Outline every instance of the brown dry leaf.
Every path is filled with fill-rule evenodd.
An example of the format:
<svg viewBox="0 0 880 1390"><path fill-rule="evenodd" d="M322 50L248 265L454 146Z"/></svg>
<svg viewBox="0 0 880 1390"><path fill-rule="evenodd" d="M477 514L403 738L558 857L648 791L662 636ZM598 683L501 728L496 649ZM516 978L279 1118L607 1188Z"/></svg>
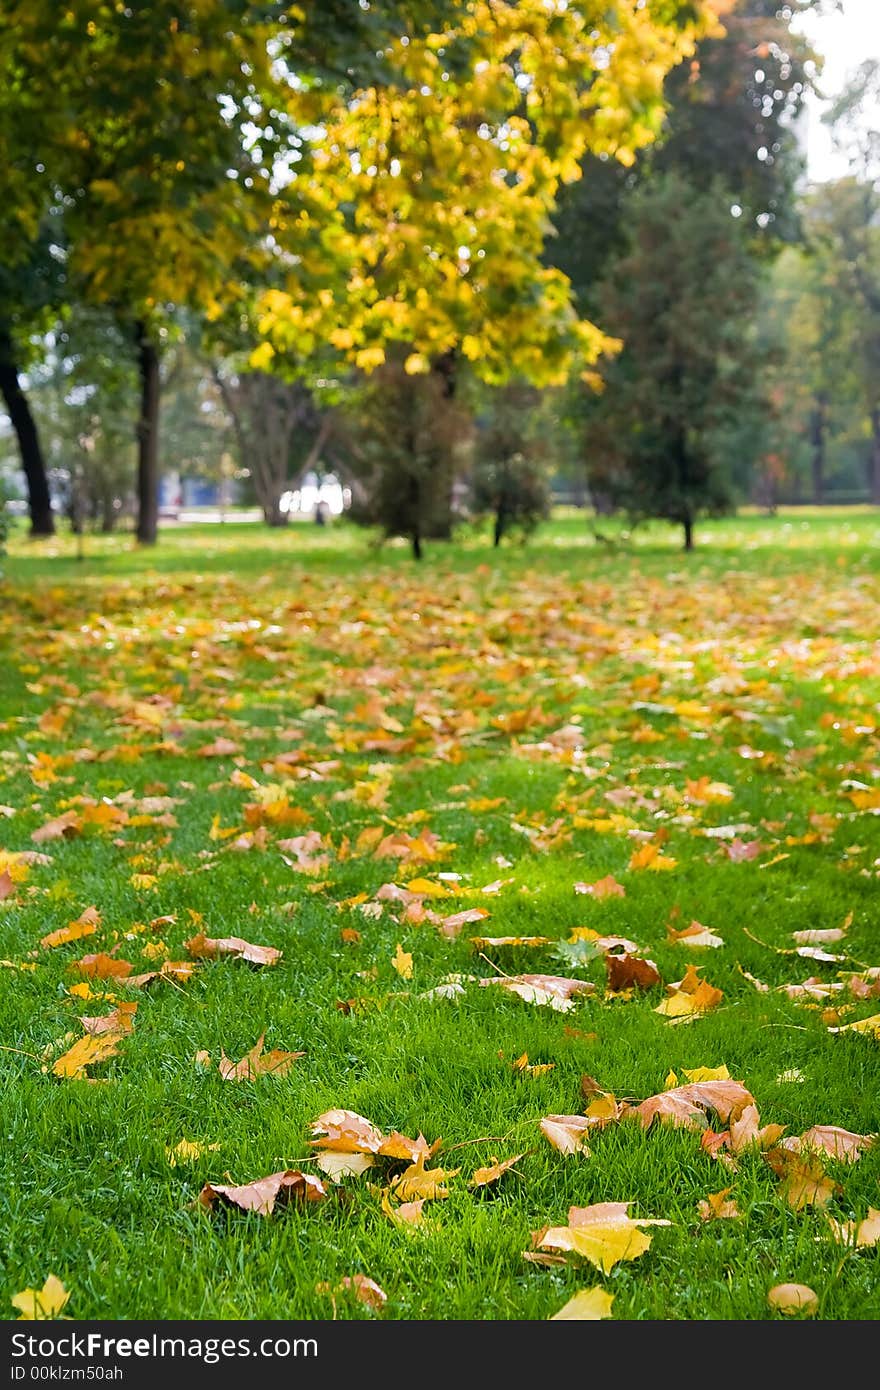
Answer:
<svg viewBox="0 0 880 1390"><path fill-rule="evenodd" d="M796 943L806 946L813 946L836 943L844 938L845 932L841 927L832 929L812 929L795 931L791 934Z"/></svg>
<svg viewBox="0 0 880 1390"><path fill-rule="evenodd" d="M378 1153L386 1137L372 1122L355 1112L341 1109L335 1109L322 1113L311 1125L311 1132L314 1137L311 1141L313 1148L348 1153Z"/></svg>
<svg viewBox="0 0 880 1390"><path fill-rule="evenodd" d="M303 1052L289 1052L276 1049L263 1053L264 1033L246 1055L236 1063L232 1062L222 1050L218 1070L222 1080L238 1082L252 1079L264 1074L286 1075L295 1061L307 1054Z"/></svg>
<svg viewBox="0 0 880 1390"><path fill-rule="evenodd" d="M595 992L595 985L583 980L563 977L529 974L509 977L497 977L478 981L481 987L496 986L518 995L524 1002L548 1006L557 1012L569 1012L572 1007L572 996Z"/></svg>
<svg viewBox="0 0 880 1390"><path fill-rule="evenodd" d="M105 953L100 952L95 954L87 955L71 963L68 969L88 978L107 979L124 979L131 974L133 967L132 963L122 959L118 959Z"/></svg>
<svg viewBox="0 0 880 1390"><path fill-rule="evenodd" d="M413 958L412 954L404 951L400 943L398 941L394 955L391 958L391 964L400 977L404 980L411 980L413 972Z"/></svg>
<svg viewBox="0 0 880 1390"><path fill-rule="evenodd" d="M827 1175L821 1155L814 1150L802 1155L781 1147L767 1151L766 1158L776 1174L783 1178L782 1194L789 1206L796 1210L811 1206L825 1206L840 1189L840 1185Z"/></svg>
<svg viewBox="0 0 880 1390"><path fill-rule="evenodd" d="M876 1136L857 1134L836 1126L828 1126L818 1125L811 1128L798 1137L793 1136L783 1142L783 1147L795 1152L802 1152L810 1149L821 1152L842 1161L852 1163L860 1159L862 1152L872 1147L876 1141Z"/></svg>
<svg viewBox="0 0 880 1390"><path fill-rule="evenodd" d="M611 875L607 875L591 884L583 882L574 883L574 893L581 895L588 895L597 900L602 900L612 897L626 897L626 888Z"/></svg>
<svg viewBox="0 0 880 1390"><path fill-rule="evenodd" d="M330 1296L335 1301L336 1296L342 1294L353 1294L356 1300L375 1311L381 1310L387 1301L387 1294L374 1280L361 1274L350 1276L344 1276L334 1288L327 1282L319 1283L316 1287L316 1293Z"/></svg>
<svg viewBox="0 0 880 1390"><path fill-rule="evenodd" d="M724 944L723 939L709 928L695 920L687 927L679 931L667 924L667 940L671 943L682 945L691 948L721 948Z"/></svg>
<svg viewBox="0 0 880 1390"><path fill-rule="evenodd" d="M481 908L470 908L441 918L438 928L442 935L450 939L455 939L459 934L463 926L486 919L491 915L488 910Z"/></svg>
<svg viewBox="0 0 880 1390"><path fill-rule="evenodd" d="M85 1067L102 1062L117 1054L120 1041L127 1035L123 1032L117 1031L94 1036L88 1033L77 1041L71 1048L55 1061L52 1071L55 1076L77 1079L85 1078Z"/></svg>
<svg viewBox="0 0 880 1390"><path fill-rule="evenodd" d="M728 1198L732 1188L725 1188L718 1192L710 1194L698 1203L698 1211L701 1221L705 1222L718 1219L739 1219L742 1215L737 1207L735 1199Z"/></svg>
<svg viewBox="0 0 880 1390"><path fill-rule="evenodd" d="M599 1286L578 1291L557 1313L553 1314L550 1320L599 1320L611 1317L615 1295L610 1294Z"/></svg>
<svg viewBox="0 0 880 1390"><path fill-rule="evenodd" d="M631 954L637 954L640 949L637 943L623 937L612 935L603 935L588 927L577 927L572 929L567 941L572 944L582 940L588 942L595 947L597 951L606 954L610 951L621 951Z"/></svg>
<svg viewBox="0 0 880 1390"><path fill-rule="evenodd" d="M430 1158L441 1146L442 1140L438 1139L429 1145L423 1134L419 1134L415 1140L401 1134L397 1131L393 1131L389 1136L383 1138L378 1150L379 1156L415 1162L420 1156L425 1159Z"/></svg>
<svg viewBox="0 0 880 1390"><path fill-rule="evenodd" d="M19 1320L54 1320L69 1301L70 1294L58 1277L50 1273L46 1279L41 1290L28 1288L11 1296L11 1303L20 1313Z"/></svg>
<svg viewBox="0 0 880 1390"><path fill-rule="evenodd" d="M650 1224L670 1225L669 1221L635 1220L628 1215L629 1202L595 1204L586 1208L569 1208L569 1226L547 1229L536 1242L539 1249L557 1250L581 1255L605 1273L609 1273L619 1261L635 1259L649 1248L652 1239L639 1229L641 1225Z"/></svg>
<svg viewBox="0 0 880 1390"><path fill-rule="evenodd" d="M446 1183L460 1172L460 1169L448 1170L441 1168L425 1169L425 1155L421 1153L414 1163L393 1179L387 1190L391 1198L403 1202L407 1202L418 1199L444 1199L449 1195Z"/></svg>
<svg viewBox="0 0 880 1390"><path fill-rule="evenodd" d="M625 955L619 956L606 954L605 959L608 989L614 994L634 987L648 989L661 982L659 970L653 961L634 955Z"/></svg>
<svg viewBox="0 0 880 1390"><path fill-rule="evenodd" d="M468 1185L474 1189L486 1186L494 1183L508 1171L512 1169L517 1162L524 1157L525 1153L519 1153L508 1159L501 1161L492 1156L487 1166L479 1168L475 1171Z"/></svg>
<svg viewBox="0 0 880 1390"><path fill-rule="evenodd" d="M263 1216L271 1215L276 1203L287 1202L294 1199L310 1203L319 1201L327 1196L327 1189L320 1179L297 1170L283 1170L239 1187L206 1183L199 1194L199 1203L210 1210L217 1200L236 1206L245 1211L254 1211Z"/></svg>
<svg viewBox="0 0 880 1390"><path fill-rule="evenodd" d="M71 809L61 815L50 820L33 832L31 838L36 843L41 843L57 839L68 839L72 838L80 833L82 823L80 814L77 810Z"/></svg>
<svg viewBox="0 0 880 1390"><path fill-rule="evenodd" d="M11 875L8 868L4 868L0 874L0 902L4 901L14 893L16 889L16 884Z"/></svg>
<svg viewBox="0 0 880 1390"><path fill-rule="evenodd" d="M756 1106L752 1104L745 1107L738 1119L732 1119L730 1125L730 1149L733 1154L739 1154L747 1149L754 1148L762 1150L770 1148L781 1139L785 1127L777 1124L769 1124L761 1128L759 1124L759 1113Z"/></svg>
<svg viewBox="0 0 880 1390"><path fill-rule="evenodd" d="M767 1297L768 1304L773 1309L786 1315L802 1314L811 1315L818 1311L819 1301L817 1294L809 1286L793 1283L779 1284L770 1290Z"/></svg>
<svg viewBox="0 0 880 1390"><path fill-rule="evenodd" d="M196 750L196 756L207 758L214 757L233 756L241 752L240 746L229 738L219 737L215 740Z"/></svg>
<svg viewBox="0 0 880 1390"><path fill-rule="evenodd" d="M251 964L271 966L276 964L282 957L282 951L272 947L256 945L238 937L218 938L211 938L199 933L183 944L194 958L217 958L223 956L229 956L242 959Z"/></svg>
<svg viewBox="0 0 880 1390"><path fill-rule="evenodd" d="M195 973L195 965L188 961L177 961L165 960L158 971L151 971L128 977L125 981L127 986L138 988L144 988L152 984L163 980L180 984L188 981Z"/></svg>
<svg viewBox="0 0 880 1390"><path fill-rule="evenodd" d="M585 1115L550 1115L541 1119L540 1124L541 1131L553 1147L563 1154L580 1153L587 1157L591 1155L586 1143L586 1136L592 1123Z"/></svg>
<svg viewBox="0 0 880 1390"><path fill-rule="evenodd" d="M860 1222L851 1221L840 1223L829 1217L828 1221L835 1239L854 1247L870 1247L880 1243L880 1209L870 1207L866 1218Z"/></svg>
<svg viewBox="0 0 880 1390"><path fill-rule="evenodd" d="M122 1034L132 1032L134 1025L134 1016L138 1007L137 1002L124 1002L120 1001L110 1014L103 1016L89 1017L81 1016L80 1021L86 1033L94 1037L98 1037L109 1032Z"/></svg>
<svg viewBox="0 0 880 1390"><path fill-rule="evenodd" d="M44 947L53 947L71 942L95 933L101 919L100 913L96 907L92 906L84 910L76 920L69 923L67 927L58 929L41 938L40 945Z"/></svg>
<svg viewBox="0 0 880 1390"><path fill-rule="evenodd" d="M648 1128L655 1119L691 1129L705 1129L707 1112L712 1111L718 1114L722 1122L738 1119L747 1106L754 1106L754 1098L741 1082L733 1080L701 1081L665 1091L648 1098L632 1109L644 1128Z"/></svg>

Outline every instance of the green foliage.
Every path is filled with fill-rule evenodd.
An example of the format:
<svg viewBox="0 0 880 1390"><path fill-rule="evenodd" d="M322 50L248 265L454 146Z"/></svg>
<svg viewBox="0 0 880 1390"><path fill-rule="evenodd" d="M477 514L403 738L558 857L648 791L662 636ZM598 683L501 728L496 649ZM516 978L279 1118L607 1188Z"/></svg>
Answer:
<svg viewBox="0 0 880 1390"><path fill-rule="evenodd" d="M602 288L607 326L624 341L623 349L605 371L605 390L592 414L585 443L591 487L636 519L657 516L682 524L688 545L694 521L700 514L719 514L730 508L735 500L729 471L724 466L721 436L752 399L757 365L751 327L760 282L740 224L731 216L722 189L700 193L678 177L666 176L643 188L633 202L627 239Z"/></svg>
<svg viewBox="0 0 880 1390"><path fill-rule="evenodd" d="M471 507L478 516L489 514L494 517L495 545L509 532L519 533L525 539L549 513L550 497L548 474L551 458L551 439L546 432L550 419L550 410L541 408L541 395L534 389L519 383L484 393L484 407L476 422L471 480Z"/></svg>

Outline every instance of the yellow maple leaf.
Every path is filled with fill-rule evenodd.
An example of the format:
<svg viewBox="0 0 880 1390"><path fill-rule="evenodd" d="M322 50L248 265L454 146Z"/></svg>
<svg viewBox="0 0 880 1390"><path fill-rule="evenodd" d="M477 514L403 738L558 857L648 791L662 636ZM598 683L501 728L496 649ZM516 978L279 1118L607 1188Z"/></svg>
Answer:
<svg viewBox="0 0 880 1390"><path fill-rule="evenodd" d="M615 1295L608 1293L598 1285L588 1289L580 1290L556 1313L548 1320L600 1320L613 1316L611 1311Z"/></svg>
<svg viewBox="0 0 880 1390"><path fill-rule="evenodd" d="M14 1307L18 1309L21 1315L19 1320L51 1320L58 1316L71 1296L61 1281L54 1275L50 1274L46 1279L41 1290L28 1288L12 1296L11 1301Z"/></svg>
<svg viewBox="0 0 880 1390"><path fill-rule="evenodd" d="M409 980L412 978L413 970L413 958L412 954L404 951L398 941L395 953L391 960L392 965L402 979Z"/></svg>
<svg viewBox="0 0 880 1390"><path fill-rule="evenodd" d="M165 1154L169 1164L173 1167L185 1164L194 1164L205 1152L214 1152L220 1149L220 1143L206 1144L196 1141L189 1141L183 1139L174 1147L165 1146Z"/></svg>

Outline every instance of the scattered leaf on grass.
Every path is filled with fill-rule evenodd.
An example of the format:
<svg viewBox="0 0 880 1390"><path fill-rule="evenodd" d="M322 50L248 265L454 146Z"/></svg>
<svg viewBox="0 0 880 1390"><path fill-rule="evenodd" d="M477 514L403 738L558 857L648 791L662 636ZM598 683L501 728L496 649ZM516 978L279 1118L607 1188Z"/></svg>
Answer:
<svg viewBox="0 0 880 1390"><path fill-rule="evenodd" d="M345 1276L333 1287L327 1282L321 1282L316 1287L316 1294L330 1296L335 1308L335 1298L340 1295L347 1294L353 1295L356 1300L375 1311L381 1310L387 1301L387 1294L374 1280L361 1274Z"/></svg>
<svg viewBox="0 0 880 1390"><path fill-rule="evenodd" d="M425 1169L425 1155L421 1154L416 1160L400 1174L393 1178L388 1190L391 1197L402 1202L407 1202L418 1199L445 1199L449 1194L446 1183L460 1172L460 1169L448 1170L440 1168Z"/></svg>
<svg viewBox="0 0 880 1390"><path fill-rule="evenodd" d="M875 1136L858 1134L836 1126L818 1125L812 1127L799 1136L793 1136L783 1141L783 1147L796 1152L812 1150L818 1151L844 1162L852 1163L860 1159L863 1152L872 1147L876 1141Z"/></svg>
<svg viewBox="0 0 880 1390"><path fill-rule="evenodd" d="M605 1202L583 1208L571 1207L568 1214L569 1226L546 1229L534 1242L539 1250L569 1252L584 1257L605 1273L609 1273L620 1260L632 1260L643 1254L650 1246L651 1238L640 1230L641 1225L671 1225L668 1221L650 1219L646 1220L633 1219L628 1214L629 1202Z"/></svg>
<svg viewBox="0 0 880 1390"><path fill-rule="evenodd" d="M768 1292L767 1300L770 1307L786 1315L802 1314L811 1315L818 1310L819 1302L817 1294L808 1286L794 1283L776 1285Z"/></svg>
<svg viewBox="0 0 880 1390"><path fill-rule="evenodd" d="M634 955L624 955L620 956L608 954L605 959L608 989L614 994L634 987L642 989L648 989L661 982L659 970L653 961Z"/></svg>
<svg viewBox="0 0 880 1390"><path fill-rule="evenodd" d="M413 958L412 954L404 951L399 941L396 945L395 953L391 959L391 964L400 977L405 980L411 980L413 972Z"/></svg>
<svg viewBox="0 0 880 1390"><path fill-rule="evenodd" d="M122 1031L108 1031L97 1036L87 1033L74 1044L71 1048L55 1061L52 1070L54 1075L71 1079L82 1079L85 1075L85 1070L88 1066L102 1062L117 1054L119 1044L127 1034Z"/></svg>
<svg viewBox="0 0 880 1390"><path fill-rule="evenodd" d="M589 1158L590 1152L586 1143L586 1136L591 1126L591 1121L584 1115L550 1115L541 1119L540 1124L541 1131L553 1147L563 1154L581 1153Z"/></svg>
<svg viewBox="0 0 880 1390"><path fill-rule="evenodd" d="M11 1301L13 1305L20 1313L19 1320L51 1320L59 1316L69 1299L70 1293L55 1275L50 1274L46 1279L42 1289L38 1290L28 1288L12 1296Z"/></svg>
<svg viewBox="0 0 880 1390"><path fill-rule="evenodd" d="M480 1188L495 1183L507 1172L512 1169L517 1162L524 1157L524 1153L519 1153L510 1158L500 1161L493 1156L490 1160L489 1165L476 1169L468 1185L474 1189Z"/></svg>
<svg viewBox="0 0 880 1390"><path fill-rule="evenodd" d="M96 1037L109 1033L125 1034L133 1031L134 1017L138 1007L137 1002L124 1002L120 1001L110 1014L102 1016L90 1017L80 1016L80 1021L86 1033Z"/></svg>
<svg viewBox="0 0 880 1390"><path fill-rule="evenodd" d="M276 964L282 958L282 952L274 947L256 945L238 937L218 938L210 938L199 932L185 943L185 947L194 958L217 958L223 956L229 956L242 959L251 964L271 966Z"/></svg>
<svg viewBox="0 0 880 1390"><path fill-rule="evenodd" d="M88 978L111 979L124 979L131 974L133 967L131 962L117 958L102 952L87 955L71 963L68 969Z"/></svg>
<svg viewBox="0 0 880 1390"><path fill-rule="evenodd" d="M590 884L583 882L574 883L575 894L588 895L597 900L602 900L612 897L624 897L626 893L625 887L621 884L610 874Z"/></svg>
<svg viewBox="0 0 880 1390"><path fill-rule="evenodd" d="M217 1200L267 1217L272 1213L276 1204L297 1200L311 1203L319 1201L327 1196L327 1189L320 1179L297 1170L283 1170L241 1186L221 1185L206 1183L199 1194L199 1204L211 1210Z"/></svg>
<svg viewBox="0 0 880 1390"><path fill-rule="evenodd" d="M349 1153L323 1149L318 1155L316 1160L318 1168L335 1183L340 1183L345 1176L359 1176L373 1166L377 1160L372 1154L360 1153Z"/></svg>
<svg viewBox="0 0 880 1390"><path fill-rule="evenodd" d="M610 1294L599 1286L593 1288L580 1290L556 1313L552 1315L550 1320L599 1320L611 1317L615 1295Z"/></svg>
<svg viewBox="0 0 880 1390"><path fill-rule="evenodd" d="M648 1098L635 1107L633 1111L645 1129L656 1119L680 1127L704 1129L708 1110L717 1113L723 1122L738 1118L746 1107L754 1104L754 1098L741 1082L733 1080L718 1080L697 1082L665 1091Z"/></svg>
<svg viewBox="0 0 880 1390"><path fill-rule="evenodd" d="M66 927L58 929L41 938L40 946L51 948L77 940L95 933L100 922L100 912L93 906L86 909L75 921L71 921Z"/></svg>
<svg viewBox="0 0 880 1390"><path fill-rule="evenodd" d="M423 1216L424 1198L395 1205L390 1202L386 1191L382 1196L381 1206L384 1214L397 1224L405 1226L415 1226L422 1224Z"/></svg>
<svg viewBox="0 0 880 1390"><path fill-rule="evenodd" d="M723 938L716 934L711 929L696 921L692 921L688 927L679 931L667 924L667 938L669 942L691 948L721 948L724 944Z"/></svg>
<svg viewBox="0 0 880 1390"><path fill-rule="evenodd" d="M218 1151L221 1147L219 1143L210 1144L183 1139L174 1147L166 1146L165 1153L168 1163L172 1167L196 1163L205 1153Z"/></svg>
<svg viewBox="0 0 880 1390"><path fill-rule="evenodd" d="M706 1199L700 1200L698 1204L698 1213L701 1221L706 1222L719 1219L739 1219L742 1215L737 1207L735 1199L731 1199L729 1195L732 1189L728 1187L718 1192L709 1194Z"/></svg>
<svg viewBox="0 0 880 1390"><path fill-rule="evenodd" d="M669 997L661 1002L654 1011L674 1020L704 1013L715 1007L723 997L723 991L698 978L699 967L691 965L681 981L667 986Z"/></svg>
<svg viewBox="0 0 880 1390"><path fill-rule="evenodd" d="M385 1139L383 1133L366 1118L352 1111L341 1109L335 1109L322 1113L311 1125L313 1147L347 1153L377 1153Z"/></svg>
<svg viewBox="0 0 880 1390"><path fill-rule="evenodd" d="M855 1022L841 1026L829 1027L829 1033L845 1033L852 1032L872 1037L880 1042L880 1013Z"/></svg>
<svg viewBox="0 0 880 1390"><path fill-rule="evenodd" d="M264 1074L286 1075L295 1061L304 1056L305 1052L291 1052L274 1049L266 1053L262 1052L265 1035L261 1035L255 1044L244 1057L237 1062L232 1062L222 1051L218 1069L221 1079L236 1082L245 1081Z"/></svg>
<svg viewBox="0 0 880 1390"><path fill-rule="evenodd" d="M839 1222L828 1216L829 1224L835 1239L852 1247L870 1247L880 1243L880 1209L870 1207L866 1218L860 1222L853 1221Z"/></svg>

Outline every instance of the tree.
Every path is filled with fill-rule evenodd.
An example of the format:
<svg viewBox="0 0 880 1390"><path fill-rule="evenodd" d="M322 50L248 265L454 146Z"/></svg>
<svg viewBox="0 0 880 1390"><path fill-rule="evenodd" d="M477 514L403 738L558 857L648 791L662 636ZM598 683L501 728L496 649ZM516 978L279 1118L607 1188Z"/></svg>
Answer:
<svg viewBox="0 0 880 1390"><path fill-rule="evenodd" d="M550 506L549 470L551 461L551 443L554 433L547 402L535 388L521 383L510 383L505 387L492 388L484 393L483 409L477 414L471 480L471 505L477 515L489 513L493 518L493 544L498 547L505 535L517 530L524 538L548 515Z"/></svg>
<svg viewBox="0 0 880 1390"><path fill-rule="evenodd" d="M694 524L701 514L719 514L732 506L733 494L729 471L723 467L722 434L749 403L757 368L749 332L758 292L757 269L747 250L741 225L730 214L716 188L700 194L678 177L665 176L644 187L632 203L626 248L610 270L602 291L606 323L624 342L623 351L605 368L605 386L587 443L590 484L636 519L660 517L682 525L686 550L692 549Z"/></svg>
<svg viewBox="0 0 880 1390"><path fill-rule="evenodd" d="M276 527L288 524L289 514L282 506L283 494L293 490L301 476L317 465L331 429L331 416L326 412L321 413L309 389L300 381L288 381L266 372L243 370L235 374L216 369L214 379L232 423L242 468L248 469L266 524Z"/></svg>

